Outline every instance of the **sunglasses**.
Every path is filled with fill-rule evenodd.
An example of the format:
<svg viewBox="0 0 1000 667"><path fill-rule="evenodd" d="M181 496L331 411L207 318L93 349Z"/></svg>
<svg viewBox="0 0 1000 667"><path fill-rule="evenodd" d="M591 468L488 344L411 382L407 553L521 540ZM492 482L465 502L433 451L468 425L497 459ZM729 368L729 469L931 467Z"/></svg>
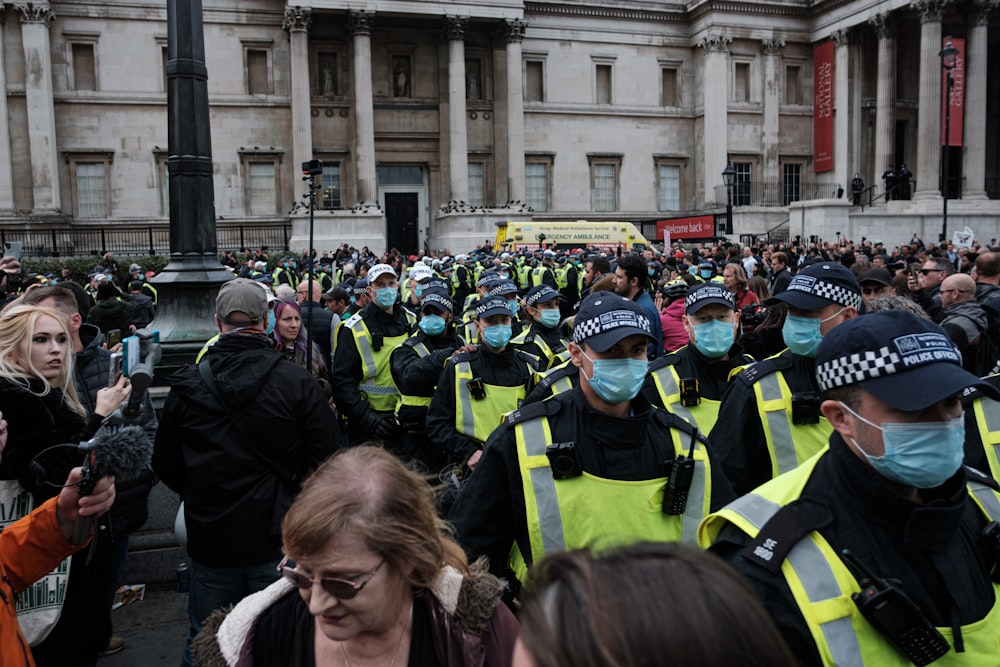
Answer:
<svg viewBox="0 0 1000 667"><path fill-rule="evenodd" d="M385 558L379 564L358 583L347 579L337 578L319 578L318 580L326 593L340 600L349 600L355 597L370 582L385 563ZM312 588L316 580L300 572L292 567L287 566L289 560L287 556L279 563L277 570L288 580L298 588L303 590Z"/></svg>
<svg viewBox="0 0 1000 667"><path fill-rule="evenodd" d="M919 273L925 276L932 272L943 272L946 270L942 269L921 269L920 268Z"/></svg>

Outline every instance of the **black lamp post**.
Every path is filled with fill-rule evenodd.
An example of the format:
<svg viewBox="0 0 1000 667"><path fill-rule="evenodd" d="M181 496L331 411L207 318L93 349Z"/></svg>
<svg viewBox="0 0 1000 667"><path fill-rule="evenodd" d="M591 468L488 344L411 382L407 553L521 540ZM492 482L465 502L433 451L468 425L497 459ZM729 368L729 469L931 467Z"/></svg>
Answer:
<svg viewBox="0 0 1000 667"><path fill-rule="evenodd" d="M952 70L955 66L958 49L954 47L949 36L946 40L944 48L939 52L942 67L945 71L946 80L944 144L942 148L942 172L940 181L943 198L942 229L939 241L943 243L947 241L947 212L949 193L949 164L950 142L950 96L954 82L952 75Z"/></svg>
<svg viewBox="0 0 1000 667"><path fill-rule="evenodd" d="M725 234L733 234L732 192L732 189L734 185L736 176L736 171L731 161L723 171L722 175L727 192L726 219L726 223Z"/></svg>

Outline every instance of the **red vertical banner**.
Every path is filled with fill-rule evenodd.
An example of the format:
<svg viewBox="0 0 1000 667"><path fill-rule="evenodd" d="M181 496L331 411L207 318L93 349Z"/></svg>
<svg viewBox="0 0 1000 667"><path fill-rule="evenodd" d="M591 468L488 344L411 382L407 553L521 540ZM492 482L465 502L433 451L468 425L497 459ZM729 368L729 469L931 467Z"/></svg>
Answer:
<svg viewBox="0 0 1000 667"><path fill-rule="evenodd" d="M827 41L814 47L814 173L820 173L834 170L833 146L834 142L834 121L833 117L834 101L834 41Z"/></svg>
<svg viewBox="0 0 1000 667"><path fill-rule="evenodd" d="M953 80L950 96L947 90L947 74L942 70L942 98L941 121L941 145L947 145L960 148L963 144L964 114L965 45L967 41L963 38L945 38L942 42L942 49L948 39L958 51L956 56L955 65L951 71L952 82ZM950 120L947 141L945 137L946 123L946 104L950 105Z"/></svg>

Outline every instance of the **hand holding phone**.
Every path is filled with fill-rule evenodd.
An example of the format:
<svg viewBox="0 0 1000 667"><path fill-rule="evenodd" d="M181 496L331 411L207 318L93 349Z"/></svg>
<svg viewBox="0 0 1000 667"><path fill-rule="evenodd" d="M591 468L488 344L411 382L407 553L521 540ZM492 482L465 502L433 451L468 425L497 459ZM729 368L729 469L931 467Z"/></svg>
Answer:
<svg viewBox="0 0 1000 667"><path fill-rule="evenodd" d="M12 257L16 260L20 260L22 252L22 241L11 241L7 242L4 242L3 257Z"/></svg>
<svg viewBox="0 0 1000 667"><path fill-rule="evenodd" d="M122 342L122 333L120 329L113 329L108 331L108 339L107 343L108 349L111 349Z"/></svg>

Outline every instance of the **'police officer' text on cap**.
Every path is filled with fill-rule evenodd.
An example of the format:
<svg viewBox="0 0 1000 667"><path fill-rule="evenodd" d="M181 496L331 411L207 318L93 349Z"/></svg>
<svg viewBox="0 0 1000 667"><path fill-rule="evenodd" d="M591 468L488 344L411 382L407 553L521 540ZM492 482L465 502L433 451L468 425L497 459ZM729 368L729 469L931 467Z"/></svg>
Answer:
<svg viewBox="0 0 1000 667"><path fill-rule="evenodd" d="M689 291L685 301L685 310L688 315L692 315L696 313L706 306L714 304L723 305L732 310L736 310L735 300L731 292L726 288L718 284L704 283Z"/></svg>
<svg viewBox="0 0 1000 667"><path fill-rule="evenodd" d="M631 300L610 292L601 291L590 294L582 301L575 319L573 342L578 343L585 342L588 347L599 353L605 352L624 338L638 334L654 340L649 319L638 305Z"/></svg>
<svg viewBox="0 0 1000 667"><path fill-rule="evenodd" d="M819 310L831 304L838 304L845 307L858 307L862 304L861 289L857 279L851 270L839 264L825 262L807 266L794 276L786 290L768 299L764 305L774 305L780 302L801 310Z"/></svg>

